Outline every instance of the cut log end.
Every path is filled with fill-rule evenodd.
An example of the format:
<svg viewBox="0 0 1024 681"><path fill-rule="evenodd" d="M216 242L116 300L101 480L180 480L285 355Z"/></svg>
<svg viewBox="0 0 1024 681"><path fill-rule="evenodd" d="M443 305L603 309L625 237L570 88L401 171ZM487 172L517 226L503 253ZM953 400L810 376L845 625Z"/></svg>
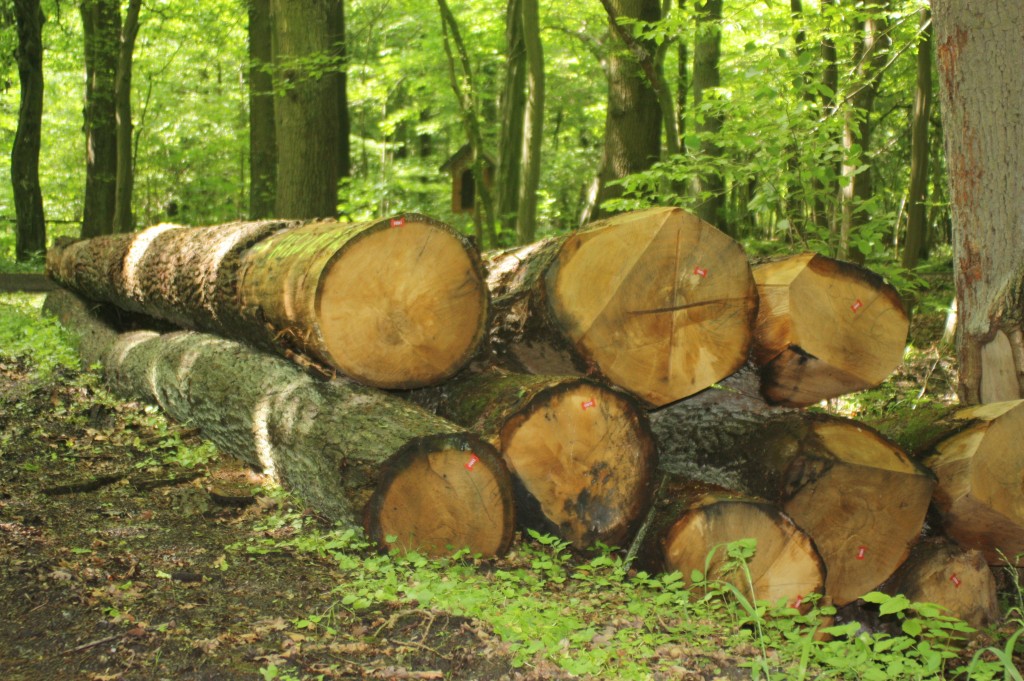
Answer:
<svg viewBox="0 0 1024 681"><path fill-rule="evenodd" d="M659 208L620 215L570 236L545 276L546 295L552 314L570 342L613 383L620 386L658 407L698 392L740 368L747 357L758 299L747 258L738 244L711 225L679 209Z"/></svg>
<svg viewBox="0 0 1024 681"><path fill-rule="evenodd" d="M695 570L711 579L723 580L736 586L750 599L764 600L774 604L783 601L787 606L802 609L810 608L810 595L823 593L825 586L825 566L812 540L773 504L746 499L729 499L712 496L707 498L685 513L671 528L665 538L663 546L665 565L669 570L678 570L688 582ZM756 541L754 552L747 565L750 575L750 583L727 552L726 545L749 537Z"/></svg>
<svg viewBox="0 0 1024 681"><path fill-rule="evenodd" d="M507 552L514 535L514 505L511 480L505 464L491 446L473 436L463 435L455 436L442 435L421 438L408 444L389 461L376 490L365 509L364 525L368 535L382 547L404 551L417 551L432 556L449 555L463 549L487 557L499 556Z"/></svg>
<svg viewBox="0 0 1024 681"><path fill-rule="evenodd" d="M351 243L332 261L320 285L317 303L318 323L327 353L342 372L362 382L382 388L410 388L433 384L451 376L467 363L483 337L489 297L478 259L461 239L431 220L408 217L386 221Z"/></svg>
<svg viewBox="0 0 1024 681"><path fill-rule="evenodd" d="M523 408L506 421L500 432L502 453L521 488L519 510L527 525L552 530L578 548L586 548L599 541L613 546L623 541L648 507L655 458L654 440L640 408L626 396L587 379L560 382L540 392Z"/></svg>
<svg viewBox="0 0 1024 681"><path fill-rule="evenodd" d="M890 576L905 559L920 533L935 481L928 471L911 460L897 447L873 431L850 422L822 420L813 424L808 437L801 444L801 453L794 457L786 473L789 496L782 509L813 538L828 568L826 592L838 606L850 603L876 587Z"/></svg>
<svg viewBox="0 0 1024 681"><path fill-rule="evenodd" d="M772 403L807 407L821 400L878 385L901 363L909 327L909 320L896 290L868 270L816 254L807 253L760 265L754 269L760 303L754 334L754 359L763 368L763 392Z"/></svg>

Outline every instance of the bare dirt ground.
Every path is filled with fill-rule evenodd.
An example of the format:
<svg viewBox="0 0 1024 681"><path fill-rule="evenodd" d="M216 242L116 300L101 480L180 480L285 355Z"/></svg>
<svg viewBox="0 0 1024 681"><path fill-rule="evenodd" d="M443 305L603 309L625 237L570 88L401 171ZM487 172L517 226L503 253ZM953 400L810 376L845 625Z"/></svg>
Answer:
<svg viewBox="0 0 1024 681"><path fill-rule="evenodd" d="M224 461L190 469L158 463L149 452L162 441L195 437L187 431L159 432L139 421L140 404L101 404L66 371L45 381L33 380L24 364L0 361L0 680L257 679L268 676L270 664L299 676L323 674L325 678L522 678L511 668L511 658L494 635L476 621L426 610L380 607L354 613L331 606L342 597L335 589L341 580L335 561L303 555L251 556L224 548L253 536L254 526L280 502L250 495L247 473ZM322 626L312 629L295 626L306 617L330 613Z"/></svg>

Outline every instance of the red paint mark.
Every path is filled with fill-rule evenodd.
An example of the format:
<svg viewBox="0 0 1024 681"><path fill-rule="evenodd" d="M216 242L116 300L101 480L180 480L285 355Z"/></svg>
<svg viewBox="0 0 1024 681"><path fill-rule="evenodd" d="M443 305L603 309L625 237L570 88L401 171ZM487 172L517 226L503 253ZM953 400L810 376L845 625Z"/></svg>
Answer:
<svg viewBox="0 0 1024 681"><path fill-rule="evenodd" d="M855 313L859 311L863 306L862 300L858 299L850 306L852 311Z"/></svg>
<svg viewBox="0 0 1024 681"><path fill-rule="evenodd" d="M405 219L403 215L402 217L398 217L390 219L390 226L394 228L395 227L402 227L405 223Z"/></svg>
<svg viewBox="0 0 1024 681"><path fill-rule="evenodd" d="M596 402L593 398L588 400L583 402L582 401L581 406L584 411L592 407L596 407Z"/></svg>
<svg viewBox="0 0 1024 681"><path fill-rule="evenodd" d="M858 547L856 558L858 560L864 560L867 551L867 547L862 545Z"/></svg>
<svg viewBox="0 0 1024 681"><path fill-rule="evenodd" d="M479 462L479 457L474 454L470 454L468 461L466 462L464 466L467 470L471 471L475 465Z"/></svg>
<svg viewBox="0 0 1024 681"><path fill-rule="evenodd" d="M951 575L950 580L954 585L957 588L959 588L962 582L961 581L955 573Z"/></svg>
<svg viewBox="0 0 1024 681"><path fill-rule="evenodd" d="M707 276L707 270L698 266L694 270L694 274L695 274L703 278Z"/></svg>
<svg viewBox="0 0 1024 681"><path fill-rule="evenodd" d="M795 602L793 607L797 609L801 607L803 600L802 594L801 596L798 596Z"/></svg>

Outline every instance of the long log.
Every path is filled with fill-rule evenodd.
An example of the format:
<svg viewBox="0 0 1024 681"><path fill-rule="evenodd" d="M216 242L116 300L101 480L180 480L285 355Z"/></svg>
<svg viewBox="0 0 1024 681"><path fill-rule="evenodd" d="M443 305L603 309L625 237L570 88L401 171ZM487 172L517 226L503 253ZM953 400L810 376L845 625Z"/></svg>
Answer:
<svg viewBox="0 0 1024 681"><path fill-rule="evenodd" d="M990 564L1024 566L1024 455L1020 446L1024 439L1024 399L983 405L958 411L953 418L961 424L961 430L938 443L925 461L939 478L934 501L940 513L945 533L963 546L983 551Z"/></svg>
<svg viewBox="0 0 1024 681"><path fill-rule="evenodd" d="M459 371L475 353L485 334L488 300L482 265L469 241L440 222L414 213L352 225L334 222L288 223L271 221L193 228L161 224L138 233L95 238L52 249L48 255L48 273L53 279L91 299L172 322L178 326L236 338L277 352L304 354L364 384L385 388L412 388L437 383Z"/></svg>
<svg viewBox="0 0 1024 681"><path fill-rule="evenodd" d="M946 614L959 618L979 631L997 622L1000 617L996 580L981 551L963 548L941 537L935 537L920 542L914 546L909 557L882 589L889 594L902 594L914 602L936 604L944 608Z"/></svg>
<svg viewBox="0 0 1024 681"><path fill-rule="evenodd" d="M599 375L657 407L696 393L737 370L746 361L758 299L746 257L738 243L702 220L677 208L656 208L614 216L565 237L555 237L524 247L489 256L487 264L494 311L490 340L494 359L517 371L553 375L578 374Z"/></svg>
<svg viewBox="0 0 1024 681"><path fill-rule="evenodd" d="M754 334L753 358L762 368L763 394L773 403L797 407L810 405L822 400L878 385L898 367L902 359L910 323L897 291L880 277L864 268L816 254L806 253L759 265L753 271L760 301Z"/></svg>
<svg viewBox="0 0 1024 681"><path fill-rule="evenodd" d="M539 376L490 371L464 375L439 387L414 392L410 397L442 416L480 434L497 447L514 477L519 525L563 537L579 550L599 543L621 546L648 508L652 476L656 463L656 449L644 409L630 396L587 378Z"/></svg>
<svg viewBox="0 0 1024 681"><path fill-rule="evenodd" d="M89 331L83 337L89 345L82 354L102 358L107 379L121 392L157 403L174 419L192 424L222 451L271 474L324 516L347 523L362 521L369 535L384 545L439 554L463 548L488 556L500 555L508 549L514 533L514 507L511 477L499 455L490 445L458 427L396 397L344 380L316 381L289 362L236 342L197 332L160 333L141 331L118 334ZM49 295L45 308L75 329L102 323L86 309L88 304L65 290Z"/></svg>
<svg viewBox="0 0 1024 681"><path fill-rule="evenodd" d="M685 400L656 414L652 424L659 445L661 465L667 470L675 471L778 504L814 541L827 567L826 592L836 605L845 605L884 582L904 560L920 533L936 481L932 473L874 430L846 419L782 411L773 418L756 418L731 432L720 450L713 440L695 448L685 421L689 413ZM672 427L677 418L684 424Z"/></svg>

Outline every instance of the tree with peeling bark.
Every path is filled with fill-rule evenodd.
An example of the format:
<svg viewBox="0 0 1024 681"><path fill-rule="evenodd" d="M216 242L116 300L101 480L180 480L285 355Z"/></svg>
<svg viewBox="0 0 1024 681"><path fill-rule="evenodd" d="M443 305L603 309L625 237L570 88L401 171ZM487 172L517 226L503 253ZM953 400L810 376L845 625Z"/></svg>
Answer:
<svg viewBox="0 0 1024 681"><path fill-rule="evenodd" d="M1024 381L1024 157L1020 152L1020 140L1024 139L1024 113L1019 103L1024 100L1024 41L1020 28L1024 23L1024 5L1017 2L970 3L934 0L933 11L943 124L953 220L954 264L958 317L956 342L961 400L969 405L1021 398Z"/></svg>

